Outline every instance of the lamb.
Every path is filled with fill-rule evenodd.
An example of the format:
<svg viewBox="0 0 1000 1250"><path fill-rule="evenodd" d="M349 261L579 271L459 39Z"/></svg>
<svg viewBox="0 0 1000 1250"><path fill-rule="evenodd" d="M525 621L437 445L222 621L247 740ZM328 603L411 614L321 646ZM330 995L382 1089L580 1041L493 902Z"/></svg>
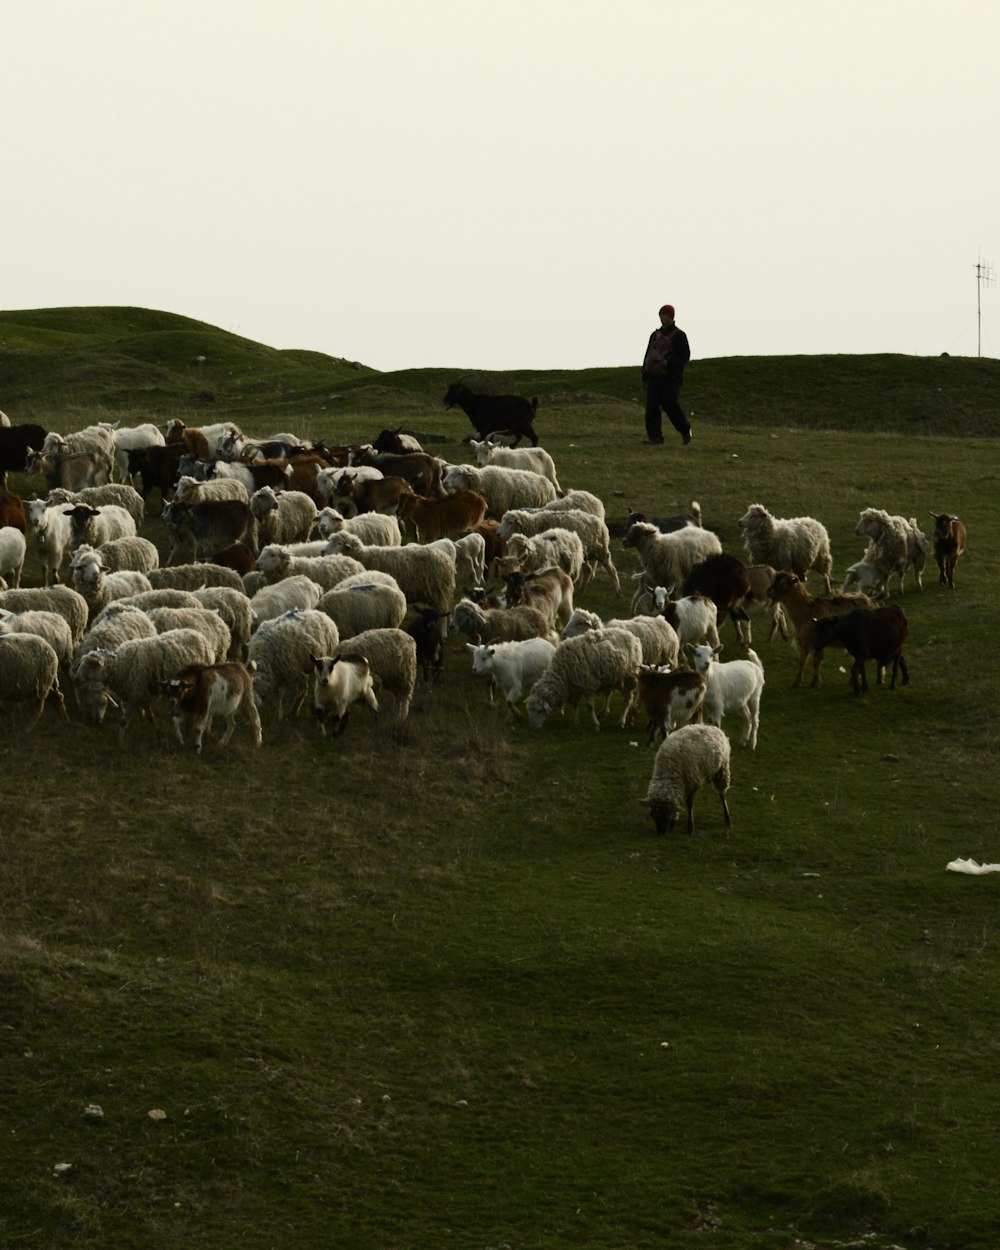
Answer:
<svg viewBox="0 0 1000 1250"><path fill-rule="evenodd" d="M730 743L724 732L716 726L700 724L683 726L665 738L656 755L652 777L643 804L648 806L658 835L662 835L673 829L682 810L686 808L688 834L694 834L693 804L698 791L707 784L712 783L720 795L726 828L732 828L732 819L726 795L730 786Z"/></svg>
<svg viewBox="0 0 1000 1250"><path fill-rule="evenodd" d="M371 628L400 628L407 610L406 598L393 578L366 570L349 576L321 596L316 606L336 623L339 635L342 641Z"/></svg>
<svg viewBox="0 0 1000 1250"><path fill-rule="evenodd" d="M446 493L476 492L486 499L488 515L498 519L510 510L539 507L555 498L555 488L547 478L528 470L504 468L491 465L481 468L470 465L454 465L449 467L443 478L443 486Z"/></svg>
<svg viewBox="0 0 1000 1250"><path fill-rule="evenodd" d="M42 568L45 586L60 582L60 571L71 541L71 527L62 505L48 506L44 500L34 499L27 501L26 510L38 561Z"/></svg>
<svg viewBox="0 0 1000 1250"><path fill-rule="evenodd" d="M589 632L610 629L622 629L634 635L640 643L642 654L642 663L646 665L676 665L679 653L678 635L668 621L659 616L640 616L624 619L613 619L603 622L594 612L578 608L573 611L561 633L564 640Z"/></svg>
<svg viewBox="0 0 1000 1250"><path fill-rule="evenodd" d="M553 516L554 509L543 508L538 510L510 509L501 518L497 532L497 537L506 543L514 533L520 533L530 538L544 532L554 526L578 534L583 545L585 566L580 582L581 591L589 583L598 567L602 567L611 579L619 595L621 590L619 577L610 553L610 535L605 521L593 512L577 508L561 510Z"/></svg>
<svg viewBox="0 0 1000 1250"><path fill-rule="evenodd" d="M658 586L654 592L654 611L672 625L681 645L689 643L701 643L707 638L713 646L719 645L716 604L709 597L699 594L689 595L677 600L672 599L666 589Z"/></svg>
<svg viewBox="0 0 1000 1250"><path fill-rule="evenodd" d="M809 570L814 569L822 575L826 595L831 595L831 575L833 566L828 532L820 522L808 516L784 520L775 518L764 506L752 503L738 522L744 533L744 542L752 563L770 564L780 571L790 570L804 581Z"/></svg>
<svg viewBox="0 0 1000 1250"><path fill-rule="evenodd" d="M882 571L887 589L889 577L898 575L901 594L907 567L913 566L917 591L922 591L922 573L931 542L918 530L915 518L910 520L898 515L891 515L883 510L869 507L862 511L855 532L860 537L867 537L870 541L863 561Z"/></svg>
<svg viewBox="0 0 1000 1250"><path fill-rule="evenodd" d="M224 663L230 650L231 636L228 626L219 613L212 609L201 607L196 608L184 607L179 608L157 607L149 610L147 614L158 634L180 629L190 629L198 631L208 642L213 652L211 663L218 664Z"/></svg>
<svg viewBox="0 0 1000 1250"><path fill-rule="evenodd" d="M131 514L119 505L105 505L100 508L95 508L87 504L79 503L63 511L70 521L71 534L70 543L71 550L84 543L96 548L114 539L136 536L136 524Z"/></svg>
<svg viewBox="0 0 1000 1250"><path fill-rule="evenodd" d="M534 446L538 446L538 437L534 430L533 423L537 411L538 397L527 400L520 396L508 395L492 395L474 392L466 383L460 381L450 384L442 402L449 408L457 406L464 411L482 439L493 433L510 433L514 435L513 446L517 446L523 436L527 436Z"/></svg>
<svg viewBox="0 0 1000 1250"><path fill-rule="evenodd" d="M306 698L311 667L310 655L333 655L340 641L336 626L330 618L320 611L297 609L263 623L251 638L248 650L248 667L253 666L254 697L261 710L274 702L276 719L283 719L291 699L291 715L296 715Z"/></svg>
<svg viewBox="0 0 1000 1250"><path fill-rule="evenodd" d="M399 629L383 628L364 631L341 643L333 652L334 656L355 655L365 658L368 662L376 694L392 693L396 704L396 716L399 722L405 722L408 717L417 677L416 641L407 633Z"/></svg>
<svg viewBox="0 0 1000 1250"><path fill-rule="evenodd" d="M368 660L361 656L348 654L334 657L309 656L314 669L313 710L323 736L326 737L326 723L329 718L334 722L333 736L340 736L346 728L351 706L364 701L377 715L379 710Z"/></svg>
<svg viewBox="0 0 1000 1250"><path fill-rule="evenodd" d="M73 656L73 636L67 621L58 613L47 611L31 610L17 613L4 609L0 609L0 635L15 634L30 634L39 636L45 639L56 653L60 663L69 666Z"/></svg>
<svg viewBox="0 0 1000 1250"><path fill-rule="evenodd" d="M511 534L507 540L506 555L500 563L501 571L505 574L510 571L533 573L547 567L560 567L575 584L581 581L585 563L585 555L582 541L577 533L564 528L551 528L530 537L517 533Z"/></svg>
<svg viewBox="0 0 1000 1250"><path fill-rule="evenodd" d="M212 564L189 563L175 566L155 568L148 573L149 580L153 589L171 589L192 591L209 586L217 586L228 587L243 591L243 581L235 570Z"/></svg>
<svg viewBox="0 0 1000 1250"><path fill-rule="evenodd" d="M364 545L356 535L342 532L331 536L327 549L334 553L340 552L357 560L366 568L383 571L394 577L411 607L419 604L443 613L450 612L455 590L455 564L444 553L412 544L397 548Z"/></svg>
<svg viewBox="0 0 1000 1250"><path fill-rule="evenodd" d="M551 481L557 494L562 495L562 489L558 480L553 459L545 449L539 446L528 448L506 447L500 446L487 440L479 441L472 439L470 443L476 457L477 465L481 467L491 464L503 467L527 469L540 474Z"/></svg>
<svg viewBox="0 0 1000 1250"><path fill-rule="evenodd" d="M74 644L82 638L88 624L88 606L82 596L70 587L60 585L43 588L32 588L10 589L0 591L0 607L15 612L34 610L56 612L66 620L73 636Z"/></svg>
<svg viewBox="0 0 1000 1250"><path fill-rule="evenodd" d="M841 589L842 594L854 591L867 594L876 599L882 599L887 593L886 575L883 569L863 559L848 567Z"/></svg>
<svg viewBox="0 0 1000 1250"><path fill-rule="evenodd" d="M196 630L180 629L149 637L138 638L121 643L114 651L97 650L87 653L79 662L75 675L78 699L89 718L99 722L103 717L110 696L123 712L119 737L123 738L135 713L141 711L147 714L152 724L156 726L152 705L162 686L188 665L213 663L211 643Z"/></svg>
<svg viewBox="0 0 1000 1250"><path fill-rule="evenodd" d="M312 498L301 491L285 490L278 493L266 485L255 492L250 501L251 512L257 521L258 535L258 546L263 547L269 544L285 544L308 540L317 516L317 507Z"/></svg>
<svg viewBox="0 0 1000 1250"><path fill-rule="evenodd" d="M218 745L225 747L234 733L237 713L243 711L251 726L256 746L262 745L262 730L254 696L251 672L240 662L226 662L212 665L191 665L183 669L166 686L164 691L174 706L173 722L179 745L184 745L183 726L188 723L194 724L196 753L201 753L203 736L213 716L222 717L227 724Z"/></svg>
<svg viewBox="0 0 1000 1250"><path fill-rule="evenodd" d="M647 746L655 745L657 736L664 738L677 726L688 723L696 713L700 714L707 689L707 683L703 675L683 666L670 670L656 666L643 665L639 671L637 691L638 702L647 713Z"/></svg>
<svg viewBox="0 0 1000 1250"><path fill-rule="evenodd" d="M490 703L494 702L494 689L498 687L503 695L512 718L519 715L517 705L542 675L556 653L556 646L546 638L534 638L521 641L504 642L487 645L465 644L471 653L473 673L490 678Z"/></svg>
<svg viewBox="0 0 1000 1250"><path fill-rule="evenodd" d="M320 593L332 589L346 577L364 571L365 565L362 561L335 551L316 557L295 557L280 547L272 545L261 551L257 559L257 567L270 584L274 584L293 577L304 576L315 581L320 588Z"/></svg>
<svg viewBox="0 0 1000 1250"><path fill-rule="evenodd" d="M525 704L531 728L540 729L549 715L569 701L574 707L574 726L577 722L580 698L587 702L595 729L601 728L594 703L599 694L605 694L605 712L614 690L620 690L624 699L624 709L619 723L622 728L628 723L632 711L642 657L641 645L633 633L618 629L604 629L571 638L559 645L548 667L529 692Z"/></svg>
<svg viewBox="0 0 1000 1250"><path fill-rule="evenodd" d="M718 663L718 656L723 648L722 644L693 646L688 643L688 650L692 656L695 670L703 675L708 683L703 710L704 717L710 724L721 725L724 714L737 709L744 719L744 731L740 745L756 750L760 713L760 701L764 685L764 673L761 661L753 650L747 649L747 660L735 660L722 664Z"/></svg>
<svg viewBox="0 0 1000 1250"><path fill-rule="evenodd" d="M836 615L860 607L875 608L878 604L866 595L850 594L828 597L814 597L807 592L801 578L793 573L782 571L776 577L768 591L769 599L783 606L794 627L799 655L798 671L792 684L801 685L807 660L814 649L814 631L817 618ZM823 652L813 654L813 688L820 685L820 668Z"/></svg>
<svg viewBox="0 0 1000 1250"><path fill-rule="evenodd" d="M13 527L5 526L0 529L0 576L15 588L19 588L26 556L26 541L23 533Z"/></svg>
<svg viewBox="0 0 1000 1250"><path fill-rule="evenodd" d="M697 527L689 527L667 534L661 533L654 525L644 522L636 522L623 540L623 545L636 550L647 578L655 584L670 587L682 585L693 568L700 562L723 551L718 537L711 531Z"/></svg>
<svg viewBox="0 0 1000 1250"><path fill-rule="evenodd" d="M398 519L395 515L371 512L359 514L353 517L345 517L334 508L326 507L319 512L316 519L316 529L323 540L327 540L335 534L342 531L356 534L364 545L399 546L403 542Z"/></svg>
<svg viewBox="0 0 1000 1250"><path fill-rule="evenodd" d="M58 683L58 656L47 640L39 635L25 633L0 633L0 702L25 702L34 706L36 712L24 728L30 731L41 717L46 702L52 702L62 719L68 720L64 699Z"/></svg>
<svg viewBox="0 0 1000 1250"><path fill-rule="evenodd" d="M935 522L934 533L934 554L939 570L939 584L954 590L954 573L958 558L964 553L967 539L966 528L957 516L948 513L936 514L931 512Z"/></svg>
<svg viewBox="0 0 1000 1250"><path fill-rule="evenodd" d="M192 592L196 603L217 612L230 630L230 644L227 658L231 660L241 659L246 653L253 627L251 601L243 592L229 587L204 587ZM182 605L163 605L168 606L186 606Z"/></svg>
<svg viewBox="0 0 1000 1250"><path fill-rule="evenodd" d="M276 619L295 609L315 609L323 592L321 584L311 577L302 574L290 576L262 588L249 600L254 630L258 628L263 622Z"/></svg>
<svg viewBox="0 0 1000 1250"><path fill-rule="evenodd" d="M556 643L558 637L553 629L550 616L534 607L522 605L506 608L482 608L470 599L462 598L455 607L449 626L449 633L464 634L478 644L488 644L505 641L521 641L531 638L542 637Z"/></svg>

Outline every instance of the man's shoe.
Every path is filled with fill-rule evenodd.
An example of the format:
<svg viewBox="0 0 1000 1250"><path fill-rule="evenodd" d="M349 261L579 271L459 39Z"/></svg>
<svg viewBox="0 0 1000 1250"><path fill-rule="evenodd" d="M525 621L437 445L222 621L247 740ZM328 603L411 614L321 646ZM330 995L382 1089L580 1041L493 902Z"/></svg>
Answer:
<svg viewBox="0 0 1000 1250"><path fill-rule="evenodd" d="M682 445L688 445L691 443L693 436L693 430L689 427L688 431L684 435L682 441Z"/></svg>
<svg viewBox="0 0 1000 1250"><path fill-rule="evenodd" d="M644 445L661 445L665 442L663 436L658 438L648 438L643 440Z"/></svg>

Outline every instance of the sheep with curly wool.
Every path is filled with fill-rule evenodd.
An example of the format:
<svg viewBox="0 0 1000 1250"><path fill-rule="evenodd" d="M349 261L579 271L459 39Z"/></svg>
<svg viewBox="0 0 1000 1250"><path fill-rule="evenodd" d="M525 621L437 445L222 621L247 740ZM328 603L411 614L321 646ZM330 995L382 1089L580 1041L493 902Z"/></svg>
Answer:
<svg viewBox="0 0 1000 1250"><path fill-rule="evenodd" d="M174 502L192 505L209 501L234 500L249 504L250 494L245 484L236 478L224 477L203 481L189 475L181 475L177 482L174 494Z"/></svg>
<svg viewBox="0 0 1000 1250"><path fill-rule="evenodd" d="M582 590L594 576L597 567L603 568L613 582L616 592L620 594L620 580L610 552L610 534L604 519L591 511L578 508L562 510L553 516L554 510L542 510L511 509L501 518L497 532L498 538L508 543L513 535L519 533L529 538L534 537L554 527L576 533L582 542L584 557L584 568L578 587Z"/></svg>
<svg viewBox="0 0 1000 1250"><path fill-rule="evenodd" d="M199 631L208 642L214 655L210 663L216 664L225 662L230 648L231 636L228 626L216 610L203 607L194 608L184 607L180 608L161 607L150 609L147 614L158 634L180 629L191 629Z"/></svg>
<svg viewBox="0 0 1000 1250"><path fill-rule="evenodd" d="M264 548L257 557L257 570L262 573L269 584L274 585L293 577L304 576L316 582L322 592L333 588L346 577L364 570L364 564L359 560L336 551L327 550L325 555L310 557L293 556L284 548L272 544Z"/></svg>
<svg viewBox="0 0 1000 1250"><path fill-rule="evenodd" d="M401 546L402 536L397 515L371 512L359 514L353 517L346 517L334 508L325 506L317 515L315 528L323 540L327 540L335 534L341 532L355 533L364 545L379 546Z"/></svg>
<svg viewBox="0 0 1000 1250"><path fill-rule="evenodd" d="M107 483L100 486L86 487L78 491L72 491L62 487L53 488L46 497L46 503L53 506L59 504L69 507L79 504L86 504L97 509L109 505L115 505L123 508L132 516L137 528L143 524L145 515L145 502L141 494L132 486L121 483Z"/></svg>
<svg viewBox="0 0 1000 1250"><path fill-rule="evenodd" d="M340 643L333 653L336 656L354 655L363 657L368 662L375 692L379 697L386 692L391 693L395 701L397 721L402 722L407 720L417 679L417 650L415 640L406 632L396 628L380 628L366 630Z"/></svg>
<svg viewBox="0 0 1000 1250"><path fill-rule="evenodd" d="M451 614L448 631L453 634L463 634L479 645L505 641L520 641L537 637L545 638L557 643L558 637L553 629L551 616L532 606L520 605L504 608L482 608L471 599L461 598Z"/></svg>
<svg viewBox="0 0 1000 1250"><path fill-rule="evenodd" d="M264 547L271 544L285 544L308 541L317 517L317 508L313 499L302 491L290 490L274 491L270 486L265 486L254 492L250 500L250 509L257 522L259 547Z"/></svg>
<svg viewBox="0 0 1000 1250"><path fill-rule="evenodd" d="M262 588L249 600L254 631L265 621L273 620L293 610L315 609L323 592L322 586L313 578L300 574L285 578Z"/></svg>
<svg viewBox="0 0 1000 1250"><path fill-rule="evenodd" d="M338 552L357 560L366 569L386 572L395 578L410 607L425 606L441 613L449 613L455 593L456 576L454 563L445 553L412 543L399 547L385 547L364 545L356 534L341 532L330 537L328 548L332 553Z"/></svg>
<svg viewBox="0 0 1000 1250"><path fill-rule="evenodd" d="M605 695L605 713L615 690L622 692L624 707L619 723L623 729L630 719L636 694L638 675L642 659L642 645L632 632L616 628L585 632L560 643L548 667L529 692L525 704L531 728L540 729L548 717L568 702L574 706L574 726L578 719L580 699L586 700L595 729L601 728L594 703L599 695Z"/></svg>
<svg viewBox="0 0 1000 1250"><path fill-rule="evenodd" d="M282 720L290 708L292 716L296 716L308 693L308 685L312 670L310 655L324 656L334 654L339 643L337 627L329 616L314 609L296 609L262 623L251 638L248 650L247 666L253 670L254 697L259 708L264 711L273 705L275 719Z"/></svg>
<svg viewBox="0 0 1000 1250"><path fill-rule="evenodd" d="M136 524L130 512L118 505L110 504L97 508L81 502L63 510L69 519L71 529L70 548L74 549L85 543L96 548L116 538L136 536Z"/></svg>
<svg viewBox="0 0 1000 1250"><path fill-rule="evenodd" d="M7 589L0 591L0 607L17 613L30 610L49 611L57 613L67 621L75 644L83 637L88 625L89 610L86 601L77 591L68 586L59 585L42 588Z"/></svg>
<svg viewBox="0 0 1000 1250"><path fill-rule="evenodd" d="M216 611L230 631L230 644L226 659L239 661L246 653L253 628L251 601L243 592L227 587L205 587L192 592L197 605Z"/></svg>
<svg viewBox="0 0 1000 1250"><path fill-rule="evenodd" d="M159 553L154 543L140 536L130 536L110 540L96 549L89 544L81 544L75 551L68 566L71 573L80 559L87 554L95 554L102 565L110 572L129 570L146 574L159 566Z"/></svg>
<svg viewBox="0 0 1000 1250"><path fill-rule="evenodd" d="M588 610L577 608L572 613L562 631L563 640L588 633L608 629L623 629L633 634L639 641L642 652L642 663L646 665L677 665L679 653L679 642L678 635L672 625L661 616L636 616L625 619L611 619L605 622L596 614Z"/></svg>
<svg viewBox="0 0 1000 1250"><path fill-rule="evenodd" d="M76 552L70 563L74 587L87 602L91 620L113 600L125 598L153 589L146 574L131 570L110 571L102 562L96 550L89 548L86 552Z"/></svg>
<svg viewBox="0 0 1000 1250"><path fill-rule="evenodd" d="M499 445L487 439L482 441L471 439L470 445L476 457L477 466L481 468L489 465L530 470L548 479L552 484L557 494L562 495L562 489L558 480L553 459L543 447L508 447Z"/></svg>
<svg viewBox="0 0 1000 1250"><path fill-rule="evenodd" d="M587 490L573 490L542 505L542 510L560 512L573 510L588 512L604 521L606 517L606 511L603 502L599 497Z"/></svg>
<svg viewBox="0 0 1000 1250"><path fill-rule="evenodd" d="M210 563L190 563L171 566L162 566L147 573L153 589L173 589L187 591L192 591L209 586L222 586L243 591L243 581L236 570L223 566Z"/></svg>
<svg viewBox="0 0 1000 1250"><path fill-rule="evenodd" d="M471 465L454 465L449 467L443 478L443 488L449 494L464 491L476 492L487 500L487 515L498 519L511 509L539 507L556 498L556 491L550 479L529 470L488 465L481 468Z"/></svg>
<svg viewBox="0 0 1000 1250"><path fill-rule="evenodd" d="M909 567L913 568L917 592L922 591L922 572L931 549L931 540L920 531L915 518L908 519L900 515L890 515L884 510L870 507L861 511L856 531L857 536L869 538L869 545L862 562L873 566L882 573L886 590L891 576L898 576L900 593L902 593L905 574ZM852 581L861 591L866 588L859 583Z"/></svg>
<svg viewBox="0 0 1000 1250"><path fill-rule="evenodd" d="M60 663L69 666L73 656L73 635L65 618L55 612L33 610L16 613L0 608L0 636L13 633L37 635L45 639L56 653Z"/></svg>
<svg viewBox="0 0 1000 1250"><path fill-rule="evenodd" d="M71 664L76 670L84 656L95 650L115 650L121 643L139 638L154 637L158 631L146 612L130 603L119 600L108 605L91 625L72 653Z"/></svg>
<svg viewBox="0 0 1000 1250"><path fill-rule="evenodd" d="M737 522L744 531L744 543L752 563L769 564L780 571L792 571L804 581L809 570L814 569L823 577L826 595L831 594L832 561L828 531L819 521L811 517L783 519L776 518L762 505L754 502Z"/></svg>
<svg viewBox="0 0 1000 1250"><path fill-rule="evenodd" d="M760 702L765 682L763 666L757 654L751 649L747 649L747 658L719 664L718 657L723 648L722 643L714 647L705 644L694 646L688 643L694 669L706 678L707 687L703 708L704 719L710 724L721 726L723 718L729 711L738 711L744 720L744 731L739 745L756 749L760 715Z"/></svg>
<svg viewBox="0 0 1000 1250"><path fill-rule="evenodd" d="M36 634L0 633L0 702L29 703L35 708L35 714L24 728L30 730L41 717L46 701L52 702L62 719L68 719L58 680L59 657L48 641Z"/></svg>
<svg viewBox="0 0 1000 1250"><path fill-rule="evenodd" d="M670 588L681 585L694 566L711 556L721 553L721 542L712 531L698 527L688 527L668 533L661 533L654 524L636 521L623 539L623 546L634 549L638 555L646 578L654 584Z"/></svg>
<svg viewBox="0 0 1000 1250"><path fill-rule="evenodd" d="M842 594L856 591L880 600L887 592L887 583L885 570L863 559L847 568L841 590Z"/></svg>
<svg viewBox="0 0 1000 1250"><path fill-rule="evenodd" d="M350 576L320 597L317 608L331 617L337 626L340 638L344 640L371 629L400 627L407 613L407 600L395 580L388 575L365 571Z"/></svg>
<svg viewBox="0 0 1000 1250"><path fill-rule="evenodd" d="M732 828L732 820L727 798L731 780L729 740L721 729L713 725L689 724L677 729L666 737L657 752L646 798L639 801L649 808L658 835L662 835L673 829L682 811L686 809L688 834L694 834L693 804L698 791L706 785L713 784L720 796L726 829Z"/></svg>
<svg viewBox="0 0 1000 1250"><path fill-rule="evenodd" d="M518 570L527 573L533 573L545 568L555 566L564 570L576 585L580 583L585 563L585 556L583 544L578 534L570 530L556 527L547 529L530 537L515 532L507 539L506 556L498 563L502 573Z"/></svg>

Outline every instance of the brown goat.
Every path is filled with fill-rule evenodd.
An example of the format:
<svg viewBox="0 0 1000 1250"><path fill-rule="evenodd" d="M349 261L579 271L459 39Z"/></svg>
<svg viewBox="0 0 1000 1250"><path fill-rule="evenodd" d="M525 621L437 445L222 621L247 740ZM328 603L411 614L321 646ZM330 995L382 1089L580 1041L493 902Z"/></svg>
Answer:
<svg viewBox="0 0 1000 1250"><path fill-rule="evenodd" d="M418 494L410 488L399 494L397 511L399 515L410 520L414 527L418 541L426 543L442 538L457 539L485 520L487 502L484 496L474 491L461 491L446 497L435 497Z"/></svg>
<svg viewBox="0 0 1000 1250"><path fill-rule="evenodd" d="M935 521L934 534L934 554L939 570L939 584L945 585L950 589L954 589L954 573L957 560L964 553L966 542L966 528L956 515L948 514L937 514L930 512Z"/></svg>
<svg viewBox="0 0 1000 1250"><path fill-rule="evenodd" d="M819 618L835 616L861 607L873 609L878 606L875 600L863 594L852 594L823 597L809 595L800 576L787 571L778 572L767 593L770 600L782 606L790 619L795 632L799 655L798 672L792 684L801 685L806 663L811 651L813 655L813 688L820 685L819 672L824 652L814 650L815 634L815 621Z"/></svg>

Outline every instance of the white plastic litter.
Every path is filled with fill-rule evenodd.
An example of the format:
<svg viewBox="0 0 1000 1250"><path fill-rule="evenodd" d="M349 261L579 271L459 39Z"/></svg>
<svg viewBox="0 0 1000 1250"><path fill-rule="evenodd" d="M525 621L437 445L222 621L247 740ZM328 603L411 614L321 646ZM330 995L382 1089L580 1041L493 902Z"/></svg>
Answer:
<svg viewBox="0 0 1000 1250"><path fill-rule="evenodd" d="M982 875L996 872L1000 872L1000 864L981 864L971 859L957 859L947 864L947 870L972 875Z"/></svg>

